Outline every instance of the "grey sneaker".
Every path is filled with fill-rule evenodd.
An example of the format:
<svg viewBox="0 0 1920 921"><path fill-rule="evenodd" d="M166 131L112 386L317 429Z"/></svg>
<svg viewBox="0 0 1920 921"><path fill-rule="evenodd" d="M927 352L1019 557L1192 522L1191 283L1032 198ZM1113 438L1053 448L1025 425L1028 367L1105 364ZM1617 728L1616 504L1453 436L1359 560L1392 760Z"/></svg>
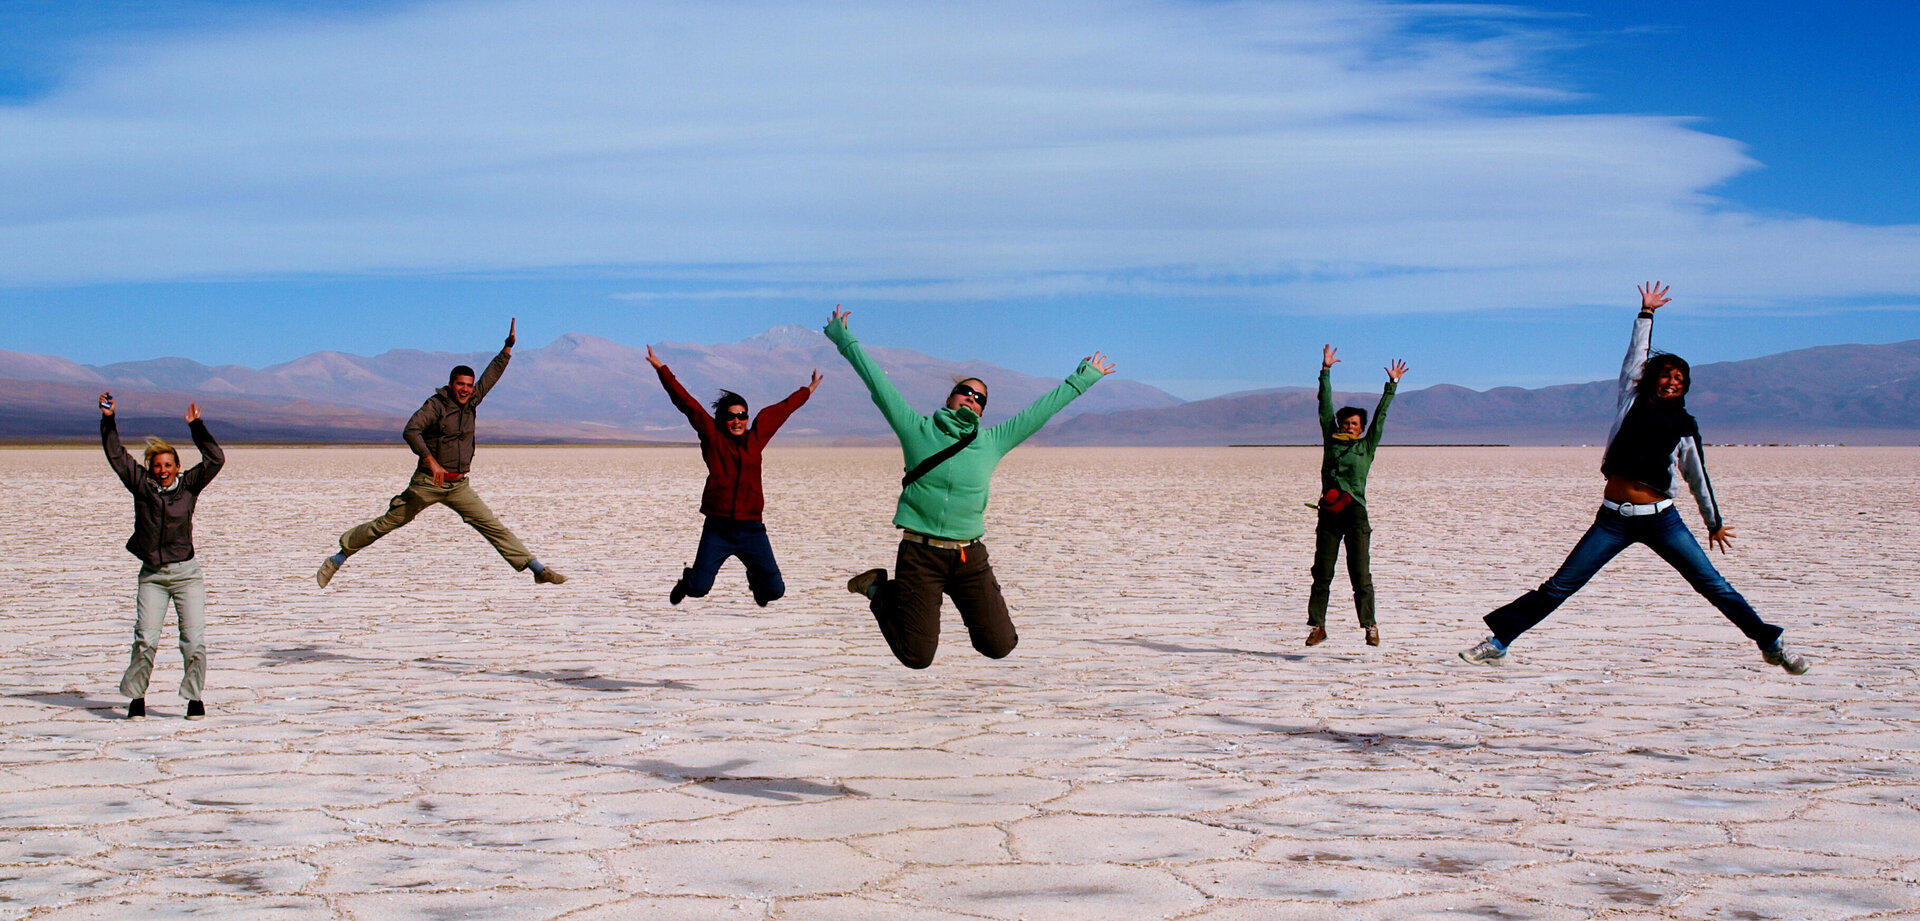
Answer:
<svg viewBox="0 0 1920 921"><path fill-rule="evenodd" d="M323 588L327 587L332 577L341 567L329 555L323 562L316 573L315 577L319 587Z"/></svg>
<svg viewBox="0 0 1920 921"><path fill-rule="evenodd" d="M847 587L850 592L872 599L877 586L886 580L887 572L884 568L877 568L860 573L848 581Z"/></svg>
<svg viewBox="0 0 1920 921"><path fill-rule="evenodd" d="M1810 661L1803 656L1786 648L1783 644L1777 644L1769 649L1763 650L1763 656L1767 664L1777 666L1794 675L1800 675L1806 673L1810 667Z"/></svg>
<svg viewBox="0 0 1920 921"><path fill-rule="evenodd" d="M550 566L546 566L534 575L535 584L560 584L567 581L567 577Z"/></svg>
<svg viewBox="0 0 1920 921"><path fill-rule="evenodd" d="M1460 658L1470 663L1497 665L1504 664L1506 651L1498 647L1490 637L1482 641L1475 646L1458 654Z"/></svg>

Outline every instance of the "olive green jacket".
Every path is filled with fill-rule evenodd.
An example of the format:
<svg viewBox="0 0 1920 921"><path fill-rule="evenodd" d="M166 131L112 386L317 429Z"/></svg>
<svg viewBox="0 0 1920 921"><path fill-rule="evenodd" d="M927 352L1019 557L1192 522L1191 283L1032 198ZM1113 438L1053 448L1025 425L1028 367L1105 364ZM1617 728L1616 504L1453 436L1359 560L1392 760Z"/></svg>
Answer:
<svg viewBox="0 0 1920 921"><path fill-rule="evenodd" d="M1351 439L1335 438L1335 410L1332 400L1330 369L1322 368L1319 378L1319 415L1323 435L1322 490L1337 488L1353 496L1364 507L1366 482L1370 466L1382 436L1384 419L1397 389L1397 383L1391 380L1386 383L1380 400L1371 417L1369 427L1361 437Z"/></svg>

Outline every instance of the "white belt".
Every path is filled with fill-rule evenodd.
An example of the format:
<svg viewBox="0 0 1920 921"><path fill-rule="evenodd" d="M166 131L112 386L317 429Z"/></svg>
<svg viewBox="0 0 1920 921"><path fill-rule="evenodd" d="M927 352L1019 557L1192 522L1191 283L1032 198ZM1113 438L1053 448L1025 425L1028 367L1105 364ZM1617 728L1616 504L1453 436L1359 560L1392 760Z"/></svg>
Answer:
<svg viewBox="0 0 1920 921"><path fill-rule="evenodd" d="M1603 499L1603 507L1624 517L1648 516L1658 514L1672 507L1675 503L1670 499L1665 499L1654 503L1644 504L1622 503Z"/></svg>

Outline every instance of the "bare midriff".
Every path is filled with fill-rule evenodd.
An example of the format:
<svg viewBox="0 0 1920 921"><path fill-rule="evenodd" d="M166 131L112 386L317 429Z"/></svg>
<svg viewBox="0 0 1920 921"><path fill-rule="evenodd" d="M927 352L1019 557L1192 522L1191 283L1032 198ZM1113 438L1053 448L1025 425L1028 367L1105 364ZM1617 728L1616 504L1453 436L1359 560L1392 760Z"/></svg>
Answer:
<svg viewBox="0 0 1920 921"><path fill-rule="evenodd" d="M1668 498L1645 484L1616 476L1608 476L1604 491L1604 498L1615 503L1648 504L1660 502Z"/></svg>

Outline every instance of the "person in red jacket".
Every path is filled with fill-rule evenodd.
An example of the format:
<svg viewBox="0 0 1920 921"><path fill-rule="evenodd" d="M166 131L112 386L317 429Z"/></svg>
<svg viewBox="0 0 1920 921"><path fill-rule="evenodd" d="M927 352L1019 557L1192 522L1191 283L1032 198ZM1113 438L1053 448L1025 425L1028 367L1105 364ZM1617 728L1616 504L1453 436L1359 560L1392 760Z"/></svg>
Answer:
<svg viewBox="0 0 1920 921"><path fill-rule="evenodd" d="M730 557L738 557L747 570L749 586L757 604L763 607L784 595L785 587L762 520L764 501L761 478L763 448L789 416L807 401L823 380L816 368L809 383L780 402L764 408L750 423L747 402L737 394L724 389L712 405L713 415L696 402L649 346L647 356L673 404L686 416L698 436L708 473L700 510L706 518L693 565L686 567L668 597L675 606L685 598L707 596L721 565Z"/></svg>

